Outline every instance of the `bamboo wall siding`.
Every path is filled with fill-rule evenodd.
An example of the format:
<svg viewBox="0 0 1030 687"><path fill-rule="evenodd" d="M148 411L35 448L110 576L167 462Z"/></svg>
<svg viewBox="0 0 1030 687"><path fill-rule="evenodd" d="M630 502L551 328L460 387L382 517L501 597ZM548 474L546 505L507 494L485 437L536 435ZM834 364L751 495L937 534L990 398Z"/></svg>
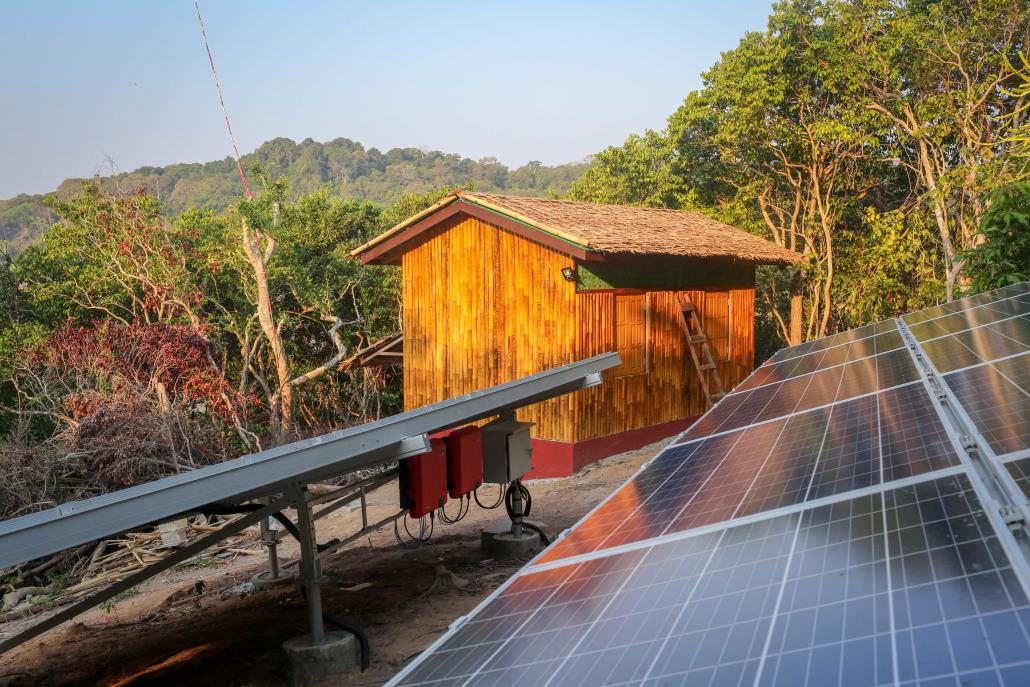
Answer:
<svg viewBox="0 0 1030 687"><path fill-rule="evenodd" d="M707 407L686 347L686 341L678 321L680 316L675 291L650 291L647 295L649 301L650 327L648 342L649 365L645 375L619 376L619 369L605 372L605 384L577 394L580 404L580 420L574 440L603 436L701 414ZM727 390L742 381L753 369L754 354L753 331L753 288L723 291L692 290L681 292L695 303L704 321L714 319L713 306L729 307L729 359L716 366ZM614 292L589 292L580 294L578 345L583 357L615 349L612 320Z"/></svg>
<svg viewBox="0 0 1030 687"><path fill-rule="evenodd" d="M576 285L563 279L561 268L574 266L574 259L473 218L468 218L403 254L404 401L406 410L509 380L616 348L614 291L576 293ZM645 372L621 377L619 369L606 371L603 386L551 400L520 411L520 419L536 423L533 433L538 438L577 441L700 414L706 409L677 319L675 291L648 291L644 296L649 331L636 333L628 340L647 342ZM721 306L722 319L728 319L729 358L717 366L727 389L740 382L753 369L753 288L684 291L696 303L703 320L718 318L711 308Z"/></svg>
<svg viewBox="0 0 1030 687"><path fill-rule="evenodd" d="M570 345L574 340L575 285L564 280L560 269L573 263L567 257L470 217L403 255L403 326L405 341L404 394L406 410L537 372L577 359ZM533 435L548 438L571 436L575 428L576 403L570 395L535 405L520 413L520 419L537 423Z"/></svg>

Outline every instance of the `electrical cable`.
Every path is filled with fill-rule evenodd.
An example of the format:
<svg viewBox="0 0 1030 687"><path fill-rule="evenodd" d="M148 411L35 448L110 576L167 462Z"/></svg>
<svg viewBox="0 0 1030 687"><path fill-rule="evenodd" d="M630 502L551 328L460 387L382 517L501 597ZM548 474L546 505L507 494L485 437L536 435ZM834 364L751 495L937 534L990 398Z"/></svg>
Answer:
<svg viewBox="0 0 1030 687"><path fill-rule="evenodd" d="M505 494L505 505L508 516L512 519L517 515L514 509L515 493L517 489L524 503L523 511L520 515L523 517L529 517L531 511L532 501L532 497L528 489L519 481L513 482L514 488L509 487Z"/></svg>
<svg viewBox="0 0 1030 687"><path fill-rule="evenodd" d="M210 504L197 510L197 512L206 515L231 515L243 513L249 513L264 507L262 504L239 504L235 505L215 504ZM296 525L280 512L271 513L271 516L278 521L289 534L299 541L300 539L300 532Z"/></svg>
<svg viewBox="0 0 1030 687"><path fill-rule="evenodd" d="M403 524L405 532L415 545L416 547L429 542L430 538L432 537L435 525L435 512L430 512L427 517L425 514L419 518L419 532L418 536L413 535L408 526L408 516L406 512L403 518ZM398 540L403 545L410 546L401 540L395 522L395 534ZM426 523L428 518L428 526Z"/></svg>
<svg viewBox="0 0 1030 687"><path fill-rule="evenodd" d="M370 666L370 644L366 633L358 626L349 623L335 616L325 613L322 614L323 621L335 626L354 635L359 642L361 657L360 662L362 673ZM307 590L305 586L299 585L302 597L306 604L307 600Z"/></svg>
<svg viewBox="0 0 1030 687"><path fill-rule="evenodd" d="M354 635L357 639L360 645L361 661L361 671L364 672L370 665L370 647L368 638L364 631L359 627L346 622L334 616L327 614L323 614L324 621L333 625Z"/></svg>
<svg viewBox="0 0 1030 687"><path fill-rule="evenodd" d="M202 38L207 54L220 105L230 139L239 174L245 190L245 197L248 199L252 198L250 187L243 167L232 128L214 63L205 28L200 12L199 1L195 1L196 12Z"/></svg>
<svg viewBox="0 0 1030 687"><path fill-rule="evenodd" d="M441 522L448 525L455 524L461 520L464 516L463 507L464 509L464 503L463 499L459 499L459 507L457 516L452 518L446 514L446 502L438 508L439 518Z"/></svg>
<svg viewBox="0 0 1030 687"><path fill-rule="evenodd" d="M523 521L522 523L522 527L536 532L539 536L542 542L545 546L549 546L551 542L549 538L543 530L537 526L531 523Z"/></svg>
<svg viewBox="0 0 1030 687"><path fill-rule="evenodd" d="M439 508L439 518L441 522L448 525L457 523L464 519L469 513L471 505L471 493L458 498L459 504L459 511L457 516L452 518L446 514L445 505Z"/></svg>
<svg viewBox="0 0 1030 687"><path fill-rule="evenodd" d="M499 492L497 500L493 505L486 506L478 499L478 488L472 492L478 507L488 510L492 510L499 507L504 499L506 491L506 485L500 483L499 488Z"/></svg>
<svg viewBox="0 0 1030 687"><path fill-rule="evenodd" d="M524 505L523 511L520 517L527 518L531 512L532 500L531 494L526 486L519 481L514 481L514 488L509 488L505 496L505 504L507 513L510 519L514 521L516 517L520 515L515 510L515 492L521 494ZM522 527L536 532L545 546L549 546L551 542L549 538L543 530L534 524L528 522L523 519L522 523Z"/></svg>

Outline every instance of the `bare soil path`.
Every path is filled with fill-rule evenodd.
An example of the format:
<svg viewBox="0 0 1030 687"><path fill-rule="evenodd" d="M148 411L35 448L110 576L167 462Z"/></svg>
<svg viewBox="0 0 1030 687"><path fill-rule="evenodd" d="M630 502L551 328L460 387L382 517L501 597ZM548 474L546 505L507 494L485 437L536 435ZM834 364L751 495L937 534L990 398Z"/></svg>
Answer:
<svg viewBox="0 0 1030 687"><path fill-rule="evenodd" d="M92 685L133 686L166 684L269 687L286 684L281 643L305 631L303 599L293 582L257 592L248 585L252 575L266 568L263 554L166 573L146 583L134 594L105 609L100 607L0 657L0 687ZM431 541L416 549L399 548L390 526L337 552L325 566L324 606L327 612L364 628L370 640L372 664L368 671L335 676L324 684L336 686L381 685L512 574L523 564L490 560L479 549L479 529L504 517L503 510L483 510L473 504L469 516L454 526L437 525ZM552 534L567 528L623 482L659 448L659 444L604 460L566 479L529 483L533 496L533 518L544 521ZM345 536L360 528L360 511L338 512L318 522L319 540ZM397 511L397 486L393 482L368 495L369 518L372 523ZM462 587L434 584L441 566L458 577ZM280 549L283 561L297 556L296 544L288 539ZM16 631L17 623L8 623L0 632ZM484 502L494 490L487 487Z"/></svg>

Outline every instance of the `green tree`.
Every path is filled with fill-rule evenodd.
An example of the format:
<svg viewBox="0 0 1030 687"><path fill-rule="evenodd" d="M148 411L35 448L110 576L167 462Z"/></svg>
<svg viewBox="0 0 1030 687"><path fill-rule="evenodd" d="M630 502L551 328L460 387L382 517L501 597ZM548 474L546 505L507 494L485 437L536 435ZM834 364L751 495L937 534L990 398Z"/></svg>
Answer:
<svg viewBox="0 0 1030 687"><path fill-rule="evenodd" d="M1000 287L1030 279L1030 183L1022 182L999 189L992 197L990 207L981 219L980 228L983 240L959 257L967 264L970 290L975 292Z"/></svg>
<svg viewBox="0 0 1030 687"><path fill-rule="evenodd" d="M674 206L676 202L675 193L677 186L671 168L673 152L667 136L649 129L643 136L630 135L621 147L610 147L594 156L591 167L573 184L568 196L573 199L600 203L637 205L647 207L665 207Z"/></svg>
<svg viewBox="0 0 1030 687"><path fill-rule="evenodd" d="M881 139L882 147L892 159L905 166L914 181L911 192L930 213L936 225L946 268L946 297L950 300L961 283L965 260L960 256L983 240L978 227L993 191L1013 179L1014 168L1004 164L1003 120L997 115L1012 110L1013 93L1005 88L1018 80L1013 62L1030 41L1030 25L1024 0L943 0L939 2L895 2L891 0L874 0L850 6L842 49L862 58L854 61L856 76L861 82L867 109L880 115L887 128Z"/></svg>

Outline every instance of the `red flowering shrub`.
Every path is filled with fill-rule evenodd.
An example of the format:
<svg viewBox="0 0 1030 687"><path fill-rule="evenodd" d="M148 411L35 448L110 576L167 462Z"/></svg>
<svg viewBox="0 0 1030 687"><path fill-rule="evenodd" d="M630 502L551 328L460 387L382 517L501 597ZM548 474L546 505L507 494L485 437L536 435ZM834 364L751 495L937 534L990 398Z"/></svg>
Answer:
<svg viewBox="0 0 1030 687"><path fill-rule="evenodd" d="M128 386L138 390L150 388L167 408L184 405L225 419L246 405L248 399L238 396L214 365L208 353L208 342L201 332L184 325L144 324L127 325L106 321L94 328L70 327L55 331L35 354L35 361L51 371L76 380L63 402L72 418L81 419L94 414L104 405L109 394L117 394Z"/></svg>
<svg viewBox="0 0 1030 687"><path fill-rule="evenodd" d="M32 387L37 406L63 421L48 442L36 447L31 462L42 468L46 465L59 466L58 472L39 472L54 491L53 474L59 474L78 491L71 498L124 487L232 457L240 450L226 439L235 435L228 431L254 404L254 398L239 395L228 383L214 363L204 333L184 325L146 324L128 325L107 321L94 327L67 327L54 332L35 350L23 375L25 388ZM0 448L0 462L12 469L26 464L27 457L17 453L14 445ZM19 498L7 505L0 497L0 511L21 506ZM48 493L46 497L65 500L60 494Z"/></svg>

